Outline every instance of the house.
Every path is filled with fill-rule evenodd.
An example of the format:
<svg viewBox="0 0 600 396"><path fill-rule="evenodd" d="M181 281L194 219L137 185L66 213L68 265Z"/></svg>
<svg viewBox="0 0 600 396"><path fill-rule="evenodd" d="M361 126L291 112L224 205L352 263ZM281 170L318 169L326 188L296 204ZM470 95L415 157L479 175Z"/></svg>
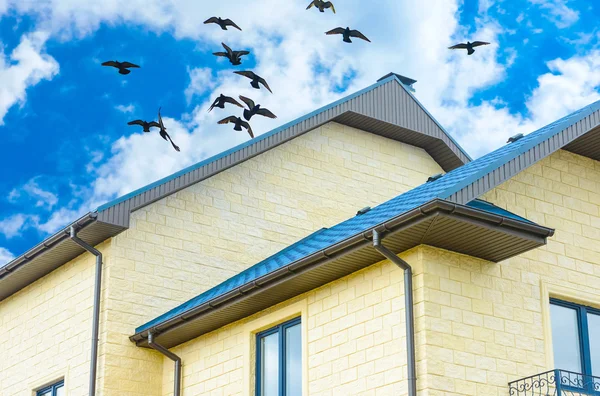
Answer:
<svg viewBox="0 0 600 396"><path fill-rule="evenodd" d="M600 304L600 101L591 105L473 161L411 94L412 80L391 73L373 85L259 137L99 207L0 268L0 394L5 395L323 395L530 395L531 389L552 394L590 394L600 380Z"/></svg>

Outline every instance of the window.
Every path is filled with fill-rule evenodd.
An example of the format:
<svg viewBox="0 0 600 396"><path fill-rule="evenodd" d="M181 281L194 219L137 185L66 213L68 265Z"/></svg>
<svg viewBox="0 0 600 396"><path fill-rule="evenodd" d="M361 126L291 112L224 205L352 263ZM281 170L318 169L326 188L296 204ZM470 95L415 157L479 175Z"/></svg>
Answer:
<svg viewBox="0 0 600 396"><path fill-rule="evenodd" d="M65 395L64 384L64 380L59 382L41 389L36 392L36 396L63 396Z"/></svg>
<svg viewBox="0 0 600 396"><path fill-rule="evenodd" d="M257 357L256 374L256 396L302 396L302 367L301 363L302 355L301 324L300 318L297 318L270 329L257 334L256 353Z"/></svg>
<svg viewBox="0 0 600 396"><path fill-rule="evenodd" d="M555 366L556 368L578 373L600 377L600 310L559 300L551 299L550 309Z"/></svg>

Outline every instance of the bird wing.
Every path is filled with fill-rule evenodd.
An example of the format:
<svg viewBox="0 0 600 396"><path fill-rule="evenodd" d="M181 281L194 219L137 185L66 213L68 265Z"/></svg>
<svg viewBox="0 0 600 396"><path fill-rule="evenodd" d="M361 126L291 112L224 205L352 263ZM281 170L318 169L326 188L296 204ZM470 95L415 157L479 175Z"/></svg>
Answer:
<svg viewBox="0 0 600 396"><path fill-rule="evenodd" d="M248 107L251 110L255 105L254 101L252 99L245 97L241 95L239 97Z"/></svg>
<svg viewBox="0 0 600 396"><path fill-rule="evenodd" d="M307 10L311 8L315 5L315 1L313 0L308 6L306 9Z"/></svg>
<svg viewBox="0 0 600 396"><path fill-rule="evenodd" d="M141 67L137 65L129 62L122 62L121 65L124 68L139 68Z"/></svg>
<svg viewBox="0 0 600 396"><path fill-rule="evenodd" d="M158 119L159 127L162 129L160 130L165 130L164 124L162 120L161 113L161 107L159 107L158 112Z"/></svg>
<svg viewBox="0 0 600 396"><path fill-rule="evenodd" d="M489 42L475 41L472 44L473 47L481 46L485 45L489 45L490 44Z"/></svg>
<svg viewBox="0 0 600 396"><path fill-rule="evenodd" d="M229 55L228 53L224 52L214 52L213 55L217 56L228 57Z"/></svg>
<svg viewBox="0 0 600 396"><path fill-rule="evenodd" d="M250 79L254 79L256 75L255 74L254 72L250 71L234 71L235 74L241 75L246 77Z"/></svg>
<svg viewBox="0 0 600 396"><path fill-rule="evenodd" d="M238 29L238 30L242 31L242 29L230 19L225 19L223 22L224 25L227 26L231 26Z"/></svg>
<svg viewBox="0 0 600 396"><path fill-rule="evenodd" d="M126 124L131 125L138 125L142 126L144 125L144 121L142 120L134 120L129 122Z"/></svg>
<svg viewBox="0 0 600 396"><path fill-rule="evenodd" d="M249 123L244 121L241 121L240 125L248 130L248 132L252 139L253 137L254 139L254 135L251 127Z"/></svg>
<svg viewBox="0 0 600 396"><path fill-rule="evenodd" d="M334 14L336 13L333 3L329 1L327 1L323 3L324 8L331 8Z"/></svg>
<svg viewBox="0 0 600 396"><path fill-rule="evenodd" d="M223 48L224 47L228 54L232 55L233 52L229 46L228 46L224 43L222 43Z"/></svg>
<svg viewBox="0 0 600 396"><path fill-rule="evenodd" d="M257 114L270 118L274 119L278 117L269 110L265 108L260 108L257 112Z"/></svg>
<svg viewBox="0 0 600 396"><path fill-rule="evenodd" d="M245 55L249 55L250 53L249 51L243 50L241 51L236 51L236 53L240 56Z"/></svg>
<svg viewBox="0 0 600 396"><path fill-rule="evenodd" d="M212 17L210 18L205 21L204 20L204 24L215 23L219 23L219 21L217 17Z"/></svg>
<svg viewBox="0 0 600 396"><path fill-rule="evenodd" d="M345 29L340 27L333 29L325 33L327 35L339 34L343 34L345 31Z"/></svg>
<svg viewBox="0 0 600 396"><path fill-rule="evenodd" d="M161 128L161 126L158 122L154 121L150 121L152 122L149 122L149 127L154 127Z"/></svg>
<svg viewBox="0 0 600 396"><path fill-rule="evenodd" d="M107 66L118 67L118 66L117 62L113 61L107 61L100 64L103 66Z"/></svg>
<svg viewBox="0 0 600 396"><path fill-rule="evenodd" d="M234 123L237 121L237 117L233 116L229 116L229 117L223 119L219 121L218 120L218 124L227 124L231 122Z"/></svg>
<svg viewBox="0 0 600 396"><path fill-rule="evenodd" d="M208 111L209 113L216 105L217 103L218 105L219 98L218 98L216 99L215 99L209 108Z"/></svg>
<svg viewBox="0 0 600 396"><path fill-rule="evenodd" d="M468 48L466 44L462 43L460 43L453 46L447 48L449 49L466 49Z"/></svg>
<svg viewBox="0 0 600 396"><path fill-rule="evenodd" d="M243 107L238 101L231 97L225 96L223 100L224 100L224 102L233 104L239 107L243 108Z"/></svg>
<svg viewBox="0 0 600 396"><path fill-rule="evenodd" d="M354 37L362 39L366 41L371 42L366 36L359 31L357 30L350 30L349 35L350 37Z"/></svg>
<svg viewBox="0 0 600 396"><path fill-rule="evenodd" d="M272 93L273 93L269 86L264 78L260 77L258 77L258 82L264 85L267 90Z"/></svg>

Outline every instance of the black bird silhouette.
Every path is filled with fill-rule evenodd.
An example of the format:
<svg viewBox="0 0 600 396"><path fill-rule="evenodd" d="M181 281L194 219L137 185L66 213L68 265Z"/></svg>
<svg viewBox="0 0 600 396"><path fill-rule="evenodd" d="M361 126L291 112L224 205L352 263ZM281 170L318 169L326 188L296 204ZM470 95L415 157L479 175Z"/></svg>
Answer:
<svg viewBox="0 0 600 396"><path fill-rule="evenodd" d="M232 51L231 48L226 45L227 44L222 43L222 45L225 49L228 52L216 52L212 54L216 56L221 56L225 57L229 59L232 65L240 65L241 63L241 56L250 54L250 52L248 51Z"/></svg>
<svg viewBox="0 0 600 396"><path fill-rule="evenodd" d="M141 120L136 120L128 122L128 125L139 125L143 127L143 132L150 132L150 128L152 127L156 127L161 128L160 124L154 121L149 122Z"/></svg>
<svg viewBox="0 0 600 396"><path fill-rule="evenodd" d="M336 13L333 3L329 1L315 0L314 0L308 5L307 10L314 6L321 12L324 12L325 9L330 8L331 8L334 14Z"/></svg>
<svg viewBox="0 0 600 396"><path fill-rule="evenodd" d="M265 108L261 108L260 104L255 104L253 100L249 98L240 95L239 98L247 105L248 109L244 109L243 114L244 118L248 121L255 115L261 115L270 118L278 118L271 111Z"/></svg>
<svg viewBox="0 0 600 396"><path fill-rule="evenodd" d="M230 19L223 19L219 17L212 17L203 22L205 23L203 24L208 24L213 23L218 24L221 28L223 30L227 30L227 26L231 26L241 31L242 31L242 29Z"/></svg>
<svg viewBox="0 0 600 396"><path fill-rule="evenodd" d="M242 131L242 127L246 129L247 129L248 132L251 138L255 138L251 127L248 122L247 122L243 120L239 117L233 116L231 116L218 121L218 124L223 124L234 123L234 130L238 131Z"/></svg>
<svg viewBox="0 0 600 396"><path fill-rule="evenodd" d="M243 108L243 106L237 101L234 98L226 96L222 94L220 94L220 95L213 103L210 107L208 111L209 112L215 107L217 107L223 109L225 108L225 103L230 103Z"/></svg>
<svg viewBox="0 0 600 396"><path fill-rule="evenodd" d="M489 42L475 41L474 42L460 43L453 46L449 47L449 49L467 49L468 56L469 55L471 55L475 52L474 47L476 47L490 44Z"/></svg>
<svg viewBox="0 0 600 396"><path fill-rule="evenodd" d="M244 76L252 80L250 83L252 87L256 89L260 89L259 83L263 85L268 91L272 93L272 91L268 85L265 79L264 79L258 75L251 71L235 71L234 73Z"/></svg>
<svg viewBox="0 0 600 396"><path fill-rule="evenodd" d="M344 28L339 27L334 29L333 29L325 33L326 35L341 34L343 35L343 41L347 43L352 43L350 37L353 37L362 39L366 41L371 42L367 37L363 35L360 31L356 30L352 30L348 27L344 29Z"/></svg>
<svg viewBox="0 0 600 396"><path fill-rule="evenodd" d="M109 66L117 68L119 73L123 75L128 75L131 71L127 69L129 68L140 68L140 66L134 64L129 62L108 61L101 64L103 66Z"/></svg>
<svg viewBox="0 0 600 396"><path fill-rule="evenodd" d="M165 140L170 142L175 150L179 152L180 148L173 142L170 136L167 132L163 122L162 119L160 111L161 109L159 106L158 115L158 120L160 130L159 133L161 137Z"/></svg>

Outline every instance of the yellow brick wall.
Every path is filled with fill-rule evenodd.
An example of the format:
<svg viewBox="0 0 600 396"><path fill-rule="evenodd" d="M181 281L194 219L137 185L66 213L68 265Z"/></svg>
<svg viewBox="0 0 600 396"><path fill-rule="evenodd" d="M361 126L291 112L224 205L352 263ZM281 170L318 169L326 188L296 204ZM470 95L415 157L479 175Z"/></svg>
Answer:
<svg viewBox="0 0 600 396"><path fill-rule="evenodd" d="M254 395L255 333L301 315L303 329L305 385L304 394L312 396L354 394L380 396L386 395L395 396L406 394L406 359L403 284L403 271L388 261L383 261L247 318L195 339L172 349L183 360L183 395ZM169 360L164 360L162 395L173 395L173 363ZM418 263L419 248L404 253L401 257L411 263ZM421 287L417 280L415 287L417 291Z"/></svg>
<svg viewBox="0 0 600 396"><path fill-rule="evenodd" d="M105 394L160 395L161 358L157 353L136 348L128 339L135 328L287 246L319 228L333 225L355 214L359 208L378 204L423 183L428 177L443 170L424 150L335 123L330 123L206 180L132 213L130 229L113 238L113 259L108 289L107 371L115 375L107 376L104 389Z"/></svg>
<svg viewBox="0 0 600 396"><path fill-rule="evenodd" d="M600 307L600 162L560 150L481 197L537 223L557 229L555 236L548 239L548 245L498 264L428 247L422 249L424 293L420 298L423 306L419 320L423 330L419 338L419 353L427 357L419 379L425 386L424 396L437 395L508 395L508 381L530 376L553 368L551 336L548 323L549 296Z"/></svg>
<svg viewBox="0 0 600 396"><path fill-rule="evenodd" d="M86 253L67 263L13 295L0 302L0 396L31 396L36 389L64 378L67 396L88 395L94 278L95 272L95 257ZM110 240L96 246L103 254L105 263L110 262ZM99 363L99 375L103 375L103 371ZM101 318L101 331L105 322ZM104 331L99 338L104 341Z"/></svg>

